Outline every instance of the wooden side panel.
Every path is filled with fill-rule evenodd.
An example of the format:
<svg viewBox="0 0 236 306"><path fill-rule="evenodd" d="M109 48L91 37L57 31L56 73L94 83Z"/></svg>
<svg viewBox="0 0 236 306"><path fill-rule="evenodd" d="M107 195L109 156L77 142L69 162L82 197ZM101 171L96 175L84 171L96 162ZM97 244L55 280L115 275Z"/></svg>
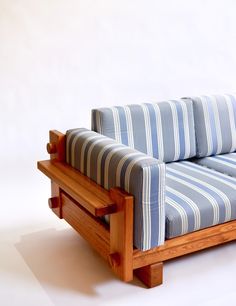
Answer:
<svg viewBox="0 0 236 306"><path fill-rule="evenodd" d="M111 197L117 205L117 212L110 215L110 263L114 271L121 279L125 281L129 281L133 279L133 265L132 261L133 257L133 197L118 188L115 188L110 190Z"/></svg>
<svg viewBox="0 0 236 306"><path fill-rule="evenodd" d="M104 259L108 260L108 256L110 252L109 246L110 242L109 231L108 227L98 218L93 217L92 215L87 212L84 208L79 205L67 195L63 192L61 193L62 211L62 216L81 236L88 241L91 245Z"/></svg>
<svg viewBox="0 0 236 306"><path fill-rule="evenodd" d="M236 221L232 221L219 225L215 226L172 239L166 241L164 245L147 251L134 250L133 261L133 268L135 269L155 263L164 261L181 256L201 250L224 243L231 241L236 239Z"/></svg>

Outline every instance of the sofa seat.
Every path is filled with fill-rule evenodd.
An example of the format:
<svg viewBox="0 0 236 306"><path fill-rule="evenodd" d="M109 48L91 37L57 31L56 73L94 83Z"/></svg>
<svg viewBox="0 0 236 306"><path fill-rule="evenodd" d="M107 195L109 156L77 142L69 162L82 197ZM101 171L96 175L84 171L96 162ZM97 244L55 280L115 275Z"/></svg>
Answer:
<svg viewBox="0 0 236 306"><path fill-rule="evenodd" d="M166 239L176 237L191 232L236 219L236 179L220 173L214 170L206 168L188 161L166 163Z"/></svg>
<svg viewBox="0 0 236 306"><path fill-rule="evenodd" d="M218 155L216 156L206 157L194 160L195 163L206 167L209 168L213 169L217 171L231 176L236 177L236 153L230 153L228 154Z"/></svg>

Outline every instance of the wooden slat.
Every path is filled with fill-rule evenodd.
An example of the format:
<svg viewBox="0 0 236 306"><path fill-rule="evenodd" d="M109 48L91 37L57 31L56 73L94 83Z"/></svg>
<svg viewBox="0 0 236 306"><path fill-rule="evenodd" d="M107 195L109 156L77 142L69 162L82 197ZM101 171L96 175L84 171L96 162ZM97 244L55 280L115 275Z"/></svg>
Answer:
<svg viewBox="0 0 236 306"><path fill-rule="evenodd" d="M116 208L116 204L111 199L108 191L98 185L67 164L60 162L56 160L38 161L38 169L41 171L57 184L76 201L82 206L88 210L92 215L97 216L103 216L115 212Z"/></svg>
<svg viewBox="0 0 236 306"><path fill-rule="evenodd" d="M182 236L165 241L165 245L145 251L134 250L133 257L133 268L135 269L155 263L165 261L177 257L191 253L234 240L236 239L236 221L232 221L226 223L205 229Z"/></svg>
<svg viewBox="0 0 236 306"><path fill-rule="evenodd" d="M81 236L88 241L91 245L104 259L108 260L109 251L110 251L109 244L110 246L109 230L105 224L98 218L96 218L87 212L84 208L80 206L62 191L61 195L62 211L62 216Z"/></svg>

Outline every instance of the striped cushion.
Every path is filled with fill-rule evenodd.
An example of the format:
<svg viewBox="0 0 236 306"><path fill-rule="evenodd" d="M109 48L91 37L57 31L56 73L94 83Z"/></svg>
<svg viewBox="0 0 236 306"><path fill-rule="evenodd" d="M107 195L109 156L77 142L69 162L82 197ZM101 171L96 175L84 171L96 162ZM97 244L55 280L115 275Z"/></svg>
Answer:
<svg viewBox="0 0 236 306"><path fill-rule="evenodd" d="M121 187L134 196L134 246L142 250L146 250L164 243L164 236L165 216L164 207L165 199L164 194L165 168L165 164L157 160L117 142L107 137L85 129L76 129L67 131L66 138L66 161L73 167L77 169L90 178L107 189L114 187Z"/></svg>
<svg viewBox="0 0 236 306"><path fill-rule="evenodd" d="M182 162L166 164L166 238L170 238L178 236L201 229L226 222L230 220L236 219L236 179L187 161Z"/></svg>
<svg viewBox="0 0 236 306"><path fill-rule="evenodd" d="M148 103L137 105L133 105L96 109L92 111L92 130L100 133L151 156L165 162L175 161L189 158L196 155L195 138L192 100L185 100L177 100L161 102L153 104Z"/></svg>
<svg viewBox="0 0 236 306"><path fill-rule="evenodd" d="M206 157L198 159L195 159L192 161L200 165L213 169L222 173L224 173L231 176L236 177L236 153L227 153L229 154L218 155L216 156Z"/></svg>
<svg viewBox="0 0 236 306"><path fill-rule="evenodd" d="M197 152L197 157L202 157L224 153L232 152L236 150L236 96L230 95L214 95L212 96L204 96L196 97L192 98L193 102L194 113L196 134Z"/></svg>

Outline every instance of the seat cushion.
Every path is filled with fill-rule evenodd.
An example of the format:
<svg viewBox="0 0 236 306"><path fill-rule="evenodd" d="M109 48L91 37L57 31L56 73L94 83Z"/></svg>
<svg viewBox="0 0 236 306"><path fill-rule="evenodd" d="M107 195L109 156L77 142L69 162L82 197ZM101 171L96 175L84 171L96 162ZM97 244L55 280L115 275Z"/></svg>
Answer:
<svg viewBox="0 0 236 306"><path fill-rule="evenodd" d="M236 177L236 153L230 153L221 155L206 157L192 160L193 162L206 167L231 176Z"/></svg>
<svg viewBox="0 0 236 306"><path fill-rule="evenodd" d="M236 96L232 95L213 95L211 96L201 96L192 98L193 104L195 124L196 137L197 151L197 156L201 157L232 152L236 150Z"/></svg>
<svg viewBox="0 0 236 306"><path fill-rule="evenodd" d="M201 166L188 161L183 161L167 164L166 168L166 238L171 238L212 226L236 219L236 179Z"/></svg>
<svg viewBox="0 0 236 306"><path fill-rule="evenodd" d="M155 103L148 103L137 105L133 105L114 107L95 109L92 112L92 130L114 139L139 151L165 162L169 162L179 160L183 160L195 156L196 152L194 124L192 101L189 99L183 100L178 100L166 101Z"/></svg>

